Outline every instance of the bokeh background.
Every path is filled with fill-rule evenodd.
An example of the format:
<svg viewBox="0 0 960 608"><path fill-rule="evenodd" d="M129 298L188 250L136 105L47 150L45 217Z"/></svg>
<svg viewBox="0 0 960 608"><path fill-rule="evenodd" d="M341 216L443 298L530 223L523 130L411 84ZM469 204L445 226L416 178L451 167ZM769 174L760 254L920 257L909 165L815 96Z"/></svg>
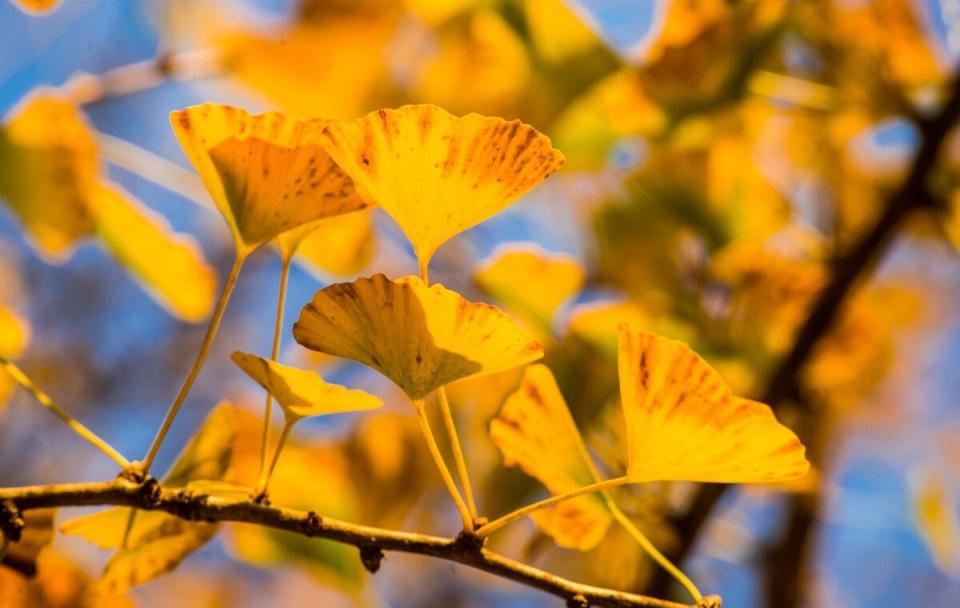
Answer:
<svg viewBox="0 0 960 608"><path fill-rule="evenodd" d="M615 368L608 337L617 317L637 320L653 331L691 342L741 394L758 395L839 256L876 220L921 143L916 118L937 109L960 49L960 4L952 0L801 1L445 0L187 1L65 0L50 14L34 15L0 1L0 112L11 117L42 86L77 102L96 134L104 175L195 242L222 283L231 262L231 237L191 171L168 126L169 111L206 100L339 119L416 101L523 120L546 132L569 159L566 168L509 210L440 249L431 277L474 298L498 303L523 317L526 296L486 288L473 274L513 247L579 263L586 277L529 322L545 339L550 363L599 463L609 472L623 467L623 444L615 429ZM723 595L727 606L767 606L785 574L801 581L790 603L805 606L955 606L960 595L960 274L953 197L960 143L952 134L932 178L941 208L911 216L855 291L779 414L810 444L817 478L800 488L742 488L726 495L683 564L704 591ZM144 452L201 339L204 326L175 317L94 238L78 244L62 262L40 253L5 206L0 206L0 305L29 325L30 339L17 360L42 388L132 459ZM275 500L367 523L449 535L459 524L417 436L410 409L390 382L358 366L313 357L290 340L289 327L314 290L332 281L379 272L394 276L417 273L411 249L391 220L376 211L345 239L321 241L292 271L282 358L386 397L386 413L306 421L279 467ZM130 592L141 606L554 606L557 599L448 563L391 553L377 576L364 572L352 549L227 526L175 572ZM261 394L229 361L231 351L269 352L280 257L265 247L247 264L208 363L160 455L166 465L218 401L228 399L251 410L237 467L254 465ZM111 478L116 469L23 393L3 385L0 410L0 486ZM505 470L485 430L518 376L507 374L451 391L484 513L497 514L546 494L520 472ZM655 568L616 531L587 555L558 548L526 520L493 539L500 550L577 580L643 592ZM57 535L47 567L60 573L33 601L59 606L101 568L108 555L76 538ZM668 550L676 550L668 519L687 507L694 488L675 484L622 491L627 510ZM77 73L101 74L162 55L173 58L170 78L116 87L101 96ZM796 503L811 509L805 540L786 547L796 560L774 559Z"/></svg>

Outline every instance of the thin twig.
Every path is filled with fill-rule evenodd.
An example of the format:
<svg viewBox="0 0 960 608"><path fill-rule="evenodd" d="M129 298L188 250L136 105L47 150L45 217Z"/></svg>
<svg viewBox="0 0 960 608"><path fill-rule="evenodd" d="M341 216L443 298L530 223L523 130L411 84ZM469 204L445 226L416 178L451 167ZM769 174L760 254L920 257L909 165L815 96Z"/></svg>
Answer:
<svg viewBox="0 0 960 608"><path fill-rule="evenodd" d="M237 522L253 524L352 545L368 552L372 550L393 551L423 555L458 563L553 594L575 605L632 608L693 608L688 605L573 582L511 559L483 547L482 542L471 535L462 535L454 539L359 525L320 516L312 512L267 506L248 500L241 500L199 493L186 489L175 490L162 488L153 480L140 484L121 478L112 481L24 487L0 489L0 503L11 504L21 511L49 507L94 506L107 505L126 506L144 510L162 511L183 519L216 522Z"/></svg>

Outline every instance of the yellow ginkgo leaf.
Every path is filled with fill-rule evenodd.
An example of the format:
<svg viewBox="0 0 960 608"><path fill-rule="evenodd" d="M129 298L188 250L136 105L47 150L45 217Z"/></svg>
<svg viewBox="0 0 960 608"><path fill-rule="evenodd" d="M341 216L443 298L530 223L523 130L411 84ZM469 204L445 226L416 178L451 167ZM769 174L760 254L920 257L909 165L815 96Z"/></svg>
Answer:
<svg viewBox="0 0 960 608"><path fill-rule="evenodd" d="M506 466L518 466L541 482L554 495L563 494L599 481L596 471L565 401L549 368L536 364L527 367L520 387L506 401L501 412L490 424L491 438L503 454ZM551 535L559 546L587 551L599 544L613 519L602 495L591 494L561 502L554 507L533 513L532 518L542 530Z"/></svg>
<svg viewBox="0 0 960 608"><path fill-rule="evenodd" d="M94 224L87 205L87 193L98 177L97 151L89 126L74 105L54 97L41 95L31 98L5 120L0 130L0 198L8 204L40 251L53 259L65 258L75 242L94 233Z"/></svg>
<svg viewBox="0 0 960 608"><path fill-rule="evenodd" d="M250 250L286 231L319 219L364 208L366 204L357 194L350 179L331 159L320 144L318 136L325 121L292 119L277 113L251 115L239 108L215 104L203 104L171 113L171 123L178 140L234 234L240 249Z"/></svg>
<svg viewBox="0 0 960 608"><path fill-rule="evenodd" d="M776 482L805 475L809 468L804 446L792 431L778 422L769 406L733 395L718 373L684 343L623 326L621 330L618 356L621 397L628 437L628 478L634 482L669 480L733 483Z"/></svg>
<svg viewBox="0 0 960 608"><path fill-rule="evenodd" d="M315 372L284 365L255 355L235 351L231 358L237 366L272 395L282 407L288 419L297 419L322 415L375 409L384 405L379 398L357 389L349 389L342 386L325 382L321 376Z"/></svg>
<svg viewBox="0 0 960 608"><path fill-rule="evenodd" d="M312 272L320 271L336 276L346 276L355 275L370 263L374 253L375 245L372 214L370 210L362 210L325 219L317 223L313 230L303 238L296 249L297 255L294 259L300 262L305 269ZM281 242L294 230L279 236Z"/></svg>
<svg viewBox="0 0 960 608"><path fill-rule="evenodd" d="M120 507L82 516L63 523L60 527L60 532L79 536L102 548L119 548L106 565L101 582L109 591L122 591L153 579L173 569L190 554L211 539L218 529L216 524L187 521L159 511L138 511L134 513L125 547L121 546L131 515L131 508ZM224 479L232 460L237 429L236 411L232 405L223 402L214 409L180 455L165 477L163 486L173 488L184 488L196 481Z"/></svg>
<svg viewBox="0 0 960 608"><path fill-rule="evenodd" d="M558 169L563 162L563 155L551 146L548 138L524 123L473 114L457 117L434 105L409 105L396 110L381 109L353 122L331 122L322 130L327 149L338 165L352 177L360 193L372 203L379 204L398 223L412 243L421 264L425 267L438 247L453 236L480 223L506 207Z"/></svg>
<svg viewBox="0 0 960 608"><path fill-rule="evenodd" d="M535 247L513 247L496 252L493 257L478 268L474 275L474 280L482 290L497 299L507 309L526 321L538 331L540 335L548 334L555 311L560 305L578 292L587 278L583 266L574 259L568 256L549 254Z"/></svg>
<svg viewBox="0 0 960 608"><path fill-rule="evenodd" d="M148 293L173 314L188 321L197 322L207 316L213 304L216 288L216 276L213 270L204 260L196 243L187 236L172 233L165 219L150 211L117 187L100 184L90 202L95 216L98 234L103 245L128 271L142 282Z"/></svg>
<svg viewBox="0 0 960 608"><path fill-rule="evenodd" d="M303 310L293 329L295 340L310 349L358 361L379 371L396 383L413 400L420 400L435 389L462 378L513 368L540 358L542 354L542 345L518 327L505 313L490 305L470 302L439 284L428 288L419 278L407 277L394 281L381 274L349 283L334 284L318 291Z"/></svg>

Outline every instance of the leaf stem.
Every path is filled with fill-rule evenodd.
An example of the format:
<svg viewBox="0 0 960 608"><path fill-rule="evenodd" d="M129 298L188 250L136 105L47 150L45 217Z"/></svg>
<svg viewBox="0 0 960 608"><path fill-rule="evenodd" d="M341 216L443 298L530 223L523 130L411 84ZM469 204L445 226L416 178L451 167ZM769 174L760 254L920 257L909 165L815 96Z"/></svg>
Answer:
<svg viewBox="0 0 960 608"><path fill-rule="evenodd" d="M281 333L284 315L284 311L291 259L287 256L282 256L282 263L275 318L275 322L271 354L272 361L277 361L281 343ZM265 488L266 467L273 398L271 393L267 390L264 409L264 416L260 457L260 462L258 488Z"/></svg>
<svg viewBox="0 0 960 608"><path fill-rule="evenodd" d="M573 498L630 483L628 477L624 476L594 483L563 494L552 496L513 511L478 528L474 533L480 537L485 537L500 528L524 517L534 512Z"/></svg>
<svg viewBox="0 0 960 608"><path fill-rule="evenodd" d="M692 580L683 573L681 569L669 561L618 507L611 497L604 494L607 504L613 516L621 525L638 543L645 552L684 587L698 604L703 600L703 596Z"/></svg>
<svg viewBox="0 0 960 608"><path fill-rule="evenodd" d="M169 409L140 467L144 475L148 473L167 434L183 403L193 385L203 366L224 314L226 307L234 288L241 269L249 251L238 251L226 282L221 292L198 353L194 362Z"/></svg>
<svg viewBox="0 0 960 608"><path fill-rule="evenodd" d="M461 444L444 387L439 387L438 393L443 420L450 442L458 474L466 502L467 509L472 519L476 519L478 514L467 467ZM425 285L429 285L429 261L418 260L420 276Z"/></svg>
<svg viewBox="0 0 960 608"><path fill-rule="evenodd" d="M261 497L266 495L268 490L269 484L283 448L288 439L295 422L295 420L286 419L269 467L264 474L261 475L257 488L253 495L256 497Z"/></svg>
<svg viewBox="0 0 960 608"><path fill-rule="evenodd" d="M435 463L452 498L462 518L465 531L470 532L474 531L473 519L445 462L434 437L426 413L424 399L413 400L422 432Z"/></svg>
<svg viewBox="0 0 960 608"><path fill-rule="evenodd" d="M438 394L442 416L450 440L452 452L468 510L472 518L476 519L478 514L466 462L448 400L444 387L439 387Z"/></svg>
<svg viewBox="0 0 960 608"><path fill-rule="evenodd" d="M29 378L18 366L0 356L0 364L10 375L15 381L32 394L37 401L55 415L79 436L87 441L125 469L129 467L131 463L107 442L74 418L53 401L51 397L34 384Z"/></svg>

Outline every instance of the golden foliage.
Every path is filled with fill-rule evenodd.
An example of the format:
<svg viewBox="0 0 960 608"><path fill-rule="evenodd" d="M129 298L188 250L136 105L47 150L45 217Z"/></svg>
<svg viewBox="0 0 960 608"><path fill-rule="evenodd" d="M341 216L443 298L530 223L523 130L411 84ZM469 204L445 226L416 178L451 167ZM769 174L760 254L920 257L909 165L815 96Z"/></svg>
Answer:
<svg viewBox="0 0 960 608"><path fill-rule="evenodd" d="M226 105L206 104L171 113L171 123L180 143L233 233L240 251L250 250L289 230L320 219L360 209L367 205L357 195L350 178L333 162L320 145L318 138L327 123L317 120L297 120L275 113L251 115L241 109Z"/></svg>

